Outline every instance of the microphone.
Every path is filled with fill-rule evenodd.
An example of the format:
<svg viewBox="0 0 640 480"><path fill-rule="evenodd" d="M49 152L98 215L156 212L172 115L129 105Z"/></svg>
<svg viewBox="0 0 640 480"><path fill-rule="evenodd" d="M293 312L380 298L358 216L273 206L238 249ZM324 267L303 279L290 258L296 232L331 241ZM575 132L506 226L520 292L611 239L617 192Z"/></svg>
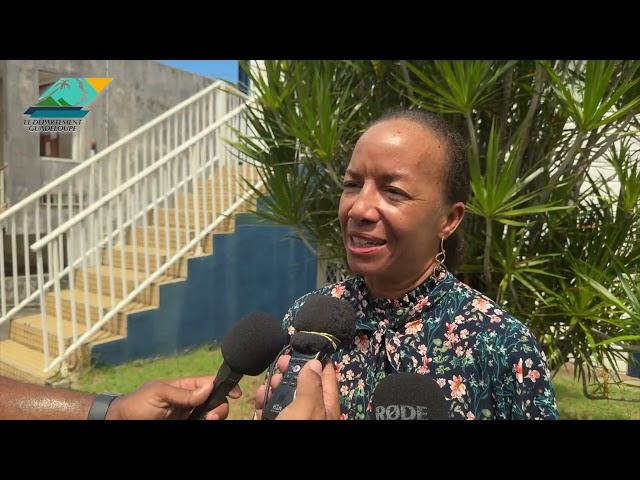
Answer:
<svg viewBox="0 0 640 480"><path fill-rule="evenodd" d="M290 341L290 346L293 350L289 364L280 384L269 399L265 403L262 419L272 420L288 405L294 400L298 374L302 368L309 360L318 359L324 365L331 354L353 341L355 334L356 312L348 301L324 295L316 295L308 298L298 313L293 325L296 330Z"/></svg>
<svg viewBox="0 0 640 480"><path fill-rule="evenodd" d="M282 328L280 323L271 316L263 313L254 313L245 316L228 332L223 341L221 347L223 362L216 375L212 392L204 403L194 409L188 419L203 419L207 412L227 401L226 398L229 392L240 380L245 375L255 376L267 369L272 361L287 344L287 334Z"/></svg>
<svg viewBox="0 0 640 480"><path fill-rule="evenodd" d="M425 375L405 372L399 372L390 375L381 380L372 394L372 403L373 411L369 414L370 419L381 420L449 420L448 412L449 408L443 392L436 382L432 378Z"/></svg>

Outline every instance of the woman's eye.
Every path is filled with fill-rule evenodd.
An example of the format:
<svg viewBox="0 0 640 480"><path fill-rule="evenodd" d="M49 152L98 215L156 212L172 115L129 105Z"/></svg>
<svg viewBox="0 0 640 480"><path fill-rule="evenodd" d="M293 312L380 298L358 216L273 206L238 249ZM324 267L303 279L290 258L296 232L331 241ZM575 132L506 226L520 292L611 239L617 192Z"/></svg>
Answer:
<svg viewBox="0 0 640 480"><path fill-rule="evenodd" d="M391 187L386 189L387 193L393 198L405 198L407 197L406 193L398 189Z"/></svg>

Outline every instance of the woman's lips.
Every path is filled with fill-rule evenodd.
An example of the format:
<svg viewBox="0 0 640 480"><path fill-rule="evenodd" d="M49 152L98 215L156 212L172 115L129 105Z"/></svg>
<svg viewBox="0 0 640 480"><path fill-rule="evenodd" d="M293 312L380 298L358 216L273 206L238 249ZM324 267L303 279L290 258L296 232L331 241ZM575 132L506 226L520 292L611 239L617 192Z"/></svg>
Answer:
<svg viewBox="0 0 640 480"><path fill-rule="evenodd" d="M358 235L348 235L348 250L352 253L359 255L365 255L374 254L380 251L386 245L386 241L375 237Z"/></svg>

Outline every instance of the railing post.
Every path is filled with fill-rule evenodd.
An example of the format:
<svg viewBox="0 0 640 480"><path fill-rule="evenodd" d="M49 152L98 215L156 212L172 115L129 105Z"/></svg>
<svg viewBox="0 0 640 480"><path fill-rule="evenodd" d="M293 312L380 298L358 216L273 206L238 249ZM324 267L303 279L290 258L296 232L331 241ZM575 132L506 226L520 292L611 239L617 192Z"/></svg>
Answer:
<svg viewBox="0 0 640 480"><path fill-rule="evenodd" d="M73 269L70 269L68 276L69 280L70 296L71 321L72 327L72 335L74 343L77 339L77 325L76 310L77 308L75 296L75 282ZM73 264L73 245L74 241L73 228L69 232L67 239L67 256L69 260L69 265Z"/></svg>
<svg viewBox="0 0 640 480"><path fill-rule="evenodd" d="M81 265L83 281L84 306L85 326L86 332L91 328L90 314L90 308L89 289L87 259L85 240L85 235L87 235L87 229L82 227L88 222L82 221L79 225L79 237L81 260Z"/></svg>
<svg viewBox="0 0 640 480"><path fill-rule="evenodd" d="M6 296L5 267L4 242L4 229L0 225L0 296L0 302L1 306L2 316L5 317L7 313L7 300Z"/></svg>
<svg viewBox="0 0 640 480"><path fill-rule="evenodd" d="M58 357L63 355L64 349L64 343L62 321L63 323L62 314L61 294L60 281L60 249L59 245L62 240L62 237L58 237L53 243L53 248L54 252L52 261L53 267L54 289L55 299L54 297L55 308L56 330L57 335ZM46 336L43 340L48 343L48 339Z"/></svg>
<svg viewBox="0 0 640 480"><path fill-rule="evenodd" d="M49 352L48 331L48 327L46 307L45 286L43 268L43 250L41 249L36 252L37 271L38 281L38 286L40 301L41 328L43 343L44 362L43 369L46 369L49 362ZM49 264L49 272L51 271L51 267Z"/></svg>
<svg viewBox="0 0 640 480"><path fill-rule="evenodd" d="M16 217L13 215L11 225L11 236L12 258L12 262L13 284L14 290L13 294L14 300L14 307L19 304L18 280L17 261L17 252L16 229Z"/></svg>

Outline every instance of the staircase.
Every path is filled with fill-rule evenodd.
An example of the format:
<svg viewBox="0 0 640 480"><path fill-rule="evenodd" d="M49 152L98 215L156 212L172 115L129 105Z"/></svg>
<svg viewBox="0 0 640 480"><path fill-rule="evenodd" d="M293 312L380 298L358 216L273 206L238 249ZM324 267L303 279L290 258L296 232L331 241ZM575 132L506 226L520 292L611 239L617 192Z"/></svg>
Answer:
<svg viewBox="0 0 640 480"><path fill-rule="evenodd" d="M249 211L251 194L244 185L245 181L260 189L257 172L224 142L245 127L243 117L244 104L235 92L225 92L217 82L131 134L1 214L0 223L5 233L0 239L0 274L1 310L0 324L10 322L8 339L0 341L0 375L34 383L54 383L90 361L92 346L123 339L127 334L127 319L130 314L158 308L161 284L186 281L188 258L213 254L215 236L234 231L234 214ZM13 287L12 295L7 294L7 284ZM20 288L20 269L24 273Z"/></svg>

